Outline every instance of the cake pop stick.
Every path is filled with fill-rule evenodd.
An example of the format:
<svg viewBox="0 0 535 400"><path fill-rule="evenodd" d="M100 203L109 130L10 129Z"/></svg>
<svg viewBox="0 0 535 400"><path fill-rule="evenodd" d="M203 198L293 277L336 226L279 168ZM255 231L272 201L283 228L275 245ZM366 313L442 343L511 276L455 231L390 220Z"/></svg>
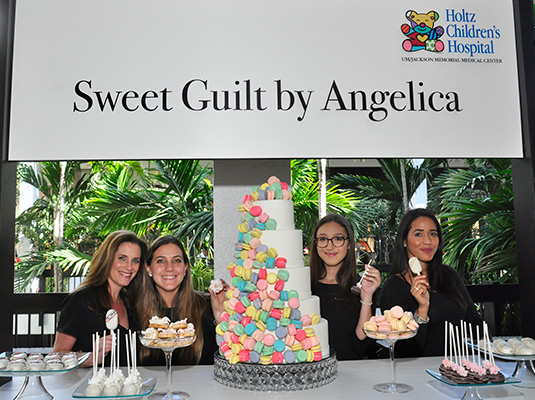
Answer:
<svg viewBox="0 0 535 400"><path fill-rule="evenodd" d="M106 335L106 331L104 331L103 335L103 339L102 359L102 367L105 373L105 349Z"/></svg>
<svg viewBox="0 0 535 400"><path fill-rule="evenodd" d="M449 334L450 352L450 356L453 364L455 362L454 357L454 349L453 340L452 329L452 325L453 324L449 323Z"/></svg>
<svg viewBox="0 0 535 400"><path fill-rule="evenodd" d="M493 354L491 350L490 343L490 338L488 330L488 326L486 322L485 321L483 326L484 328L485 341L487 350L489 354L489 360L492 365L494 365L494 359Z"/></svg>
<svg viewBox="0 0 535 400"><path fill-rule="evenodd" d="M128 337L129 333L126 333L125 336L125 345L127 362L127 366L128 376L130 376L130 355L129 342Z"/></svg>
<svg viewBox="0 0 535 400"><path fill-rule="evenodd" d="M92 356L93 364L93 376L97 375L96 374L96 367L95 369L96 361L96 352L95 350L96 336L94 332L92 335L92 342L93 352Z"/></svg>
<svg viewBox="0 0 535 400"><path fill-rule="evenodd" d="M448 323L449 322L445 321L445 327L444 344L445 342L444 349L444 359L446 360L448 359L447 354L448 336Z"/></svg>
<svg viewBox="0 0 535 400"><path fill-rule="evenodd" d="M470 341L472 345L472 363L475 364L476 364L475 359L475 352L473 338L472 324L469 324L470 337Z"/></svg>
<svg viewBox="0 0 535 400"><path fill-rule="evenodd" d="M456 339L456 347L458 351L459 359L459 366L462 367L462 358L460 345L459 338L459 331L458 326L455 327Z"/></svg>
<svg viewBox="0 0 535 400"><path fill-rule="evenodd" d="M478 366L481 367L480 349L480 344L479 346L480 341L479 326L478 324L476 327L476 332L478 347Z"/></svg>
<svg viewBox="0 0 535 400"><path fill-rule="evenodd" d="M117 334L117 341L116 358L116 367L117 369L120 365L120 336L121 335Z"/></svg>
<svg viewBox="0 0 535 400"><path fill-rule="evenodd" d="M470 359L468 343L468 325L466 321L463 321L464 331L464 337L463 337L465 349L465 353L468 364L470 365Z"/></svg>

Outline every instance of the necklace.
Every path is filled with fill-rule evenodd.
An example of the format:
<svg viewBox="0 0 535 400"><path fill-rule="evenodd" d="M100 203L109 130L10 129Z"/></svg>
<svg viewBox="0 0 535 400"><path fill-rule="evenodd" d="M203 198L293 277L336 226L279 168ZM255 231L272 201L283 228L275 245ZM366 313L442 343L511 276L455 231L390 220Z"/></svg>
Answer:
<svg viewBox="0 0 535 400"><path fill-rule="evenodd" d="M324 283L336 283L336 279L334 278L330 279L324 278L320 281Z"/></svg>

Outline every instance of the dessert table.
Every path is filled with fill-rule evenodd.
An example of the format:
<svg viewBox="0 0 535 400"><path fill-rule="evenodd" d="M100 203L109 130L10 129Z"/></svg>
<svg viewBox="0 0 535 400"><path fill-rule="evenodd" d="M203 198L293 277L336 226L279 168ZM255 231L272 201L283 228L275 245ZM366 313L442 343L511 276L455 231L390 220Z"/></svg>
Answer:
<svg viewBox="0 0 535 400"><path fill-rule="evenodd" d="M338 361L338 378L328 385L315 389L291 392L292 400L328 398L355 398L392 399L393 396L398 397L433 399L461 399L465 392L465 388L449 386L435 379L426 373L426 369L438 370L442 357L431 357L414 359L396 359L396 380L410 385L415 389L407 393L394 395L375 391L372 385L390 380L389 359L356 361ZM192 399L205 399L212 398L234 400L250 400L252 395L257 399L286 399L289 392L256 392L231 388L216 382L213 377L213 366L173 366L173 389L188 392ZM91 375L92 369L77 369L62 375L43 377L43 382L48 391L57 399L70 399L72 394L84 380ZM485 399L525 399L535 395L535 389L523 388L511 384L499 386L479 388L480 395ZM165 367L139 367L142 378L156 377L157 381L155 391L163 391L166 387ZM23 379L18 377L0 387L0 399L7 400L14 398L22 385ZM515 362L496 361L505 374L513 374Z"/></svg>

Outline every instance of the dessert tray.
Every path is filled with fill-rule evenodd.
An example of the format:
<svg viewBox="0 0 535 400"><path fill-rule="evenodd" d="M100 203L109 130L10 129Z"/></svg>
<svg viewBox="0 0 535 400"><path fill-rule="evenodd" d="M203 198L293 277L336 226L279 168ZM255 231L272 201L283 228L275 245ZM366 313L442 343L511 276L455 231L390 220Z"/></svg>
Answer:
<svg viewBox="0 0 535 400"><path fill-rule="evenodd" d="M512 377L518 380L515 384L515 386L530 388L535 388L535 355L526 355L504 354L497 352L492 352L492 355L497 358L508 361L515 361L516 365ZM475 349L479 349L483 353L489 354L487 350L468 340L467 339L467 344ZM518 338L520 337L508 336L497 336L492 338L494 340L499 339L508 340L512 338Z"/></svg>
<svg viewBox="0 0 535 400"><path fill-rule="evenodd" d="M451 386L466 387L470 387L472 386L477 387L498 386L517 383L520 383L520 380L510 375L503 373L505 380L504 382L494 383L490 382L482 383L475 383L461 384L457 383L450 379L444 376L438 371L433 370L429 369L425 369L427 373L434 378L446 384Z"/></svg>
<svg viewBox="0 0 535 400"><path fill-rule="evenodd" d="M91 353L87 352L85 353L77 353L77 357L78 361L77 363L68 367L61 369L51 370L53 369L29 370L30 369L22 370L8 370L5 368L0 368L0 377L23 377L42 376L57 375L65 373L70 371L76 368L86 361L89 357ZM2 352L0 356L4 356L9 358L12 354L12 352ZM60 356L67 352L59 352Z"/></svg>
<svg viewBox="0 0 535 400"><path fill-rule="evenodd" d="M494 357L504 360L511 361L531 361L535 360L535 353L531 355L509 354L505 354L495 351L492 352ZM479 346L475 343L471 343L471 341L467 340L468 344L478 350L478 347L481 352L489 354L485 348ZM506 341L510 339L516 338L520 339L520 337L508 336L497 336L492 338L494 340L501 339Z"/></svg>
<svg viewBox="0 0 535 400"><path fill-rule="evenodd" d="M91 354L89 351L85 353L77 353L77 363L63 369L49 370L45 369L41 370L12 370L0 369L0 376L5 377L25 377L25 379L18 394L15 396L14 400L25 398L44 399L53 399L53 397L44 386L42 380L42 376L59 375L70 371L76 368L85 362ZM13 352L5 352L0 354L0 356L10 357ZM67 352L59 352L60 356Z"/></svg>
<svg viewBox="0 0 535 400"><path fill-rule="evenodd" d="M115 396L97 395L99 396L90 396L85 393L89 383L89 380L85 380L74 392L72 395L73 398L96 399L120 399L137 398L147 396L152 392L154 388L156 383L156 378L152 377L142 382L142 386L137 394L127 395L123 394L119 394Z"/></svg>

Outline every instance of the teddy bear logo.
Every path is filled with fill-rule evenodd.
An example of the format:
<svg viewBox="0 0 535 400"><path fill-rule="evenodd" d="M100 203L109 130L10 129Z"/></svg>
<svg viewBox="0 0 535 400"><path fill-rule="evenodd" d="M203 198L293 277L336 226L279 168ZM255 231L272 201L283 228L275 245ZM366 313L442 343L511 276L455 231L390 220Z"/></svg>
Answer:
<svg viewBox="0 0 535 400"><path fill-rule="evenodd" d="M439 14L435 11L431 11L426 14L418 13L412 10L408 10L405 15L410 24L401 24L401 30L404 35L408 37L402 44L403 49L407 52L412 52L421 50L425 50L433 52L442 52L444 48L444 43L439 39L444 33L444 28L441 26L434 26L436 21L439 19Z"/></svg>

